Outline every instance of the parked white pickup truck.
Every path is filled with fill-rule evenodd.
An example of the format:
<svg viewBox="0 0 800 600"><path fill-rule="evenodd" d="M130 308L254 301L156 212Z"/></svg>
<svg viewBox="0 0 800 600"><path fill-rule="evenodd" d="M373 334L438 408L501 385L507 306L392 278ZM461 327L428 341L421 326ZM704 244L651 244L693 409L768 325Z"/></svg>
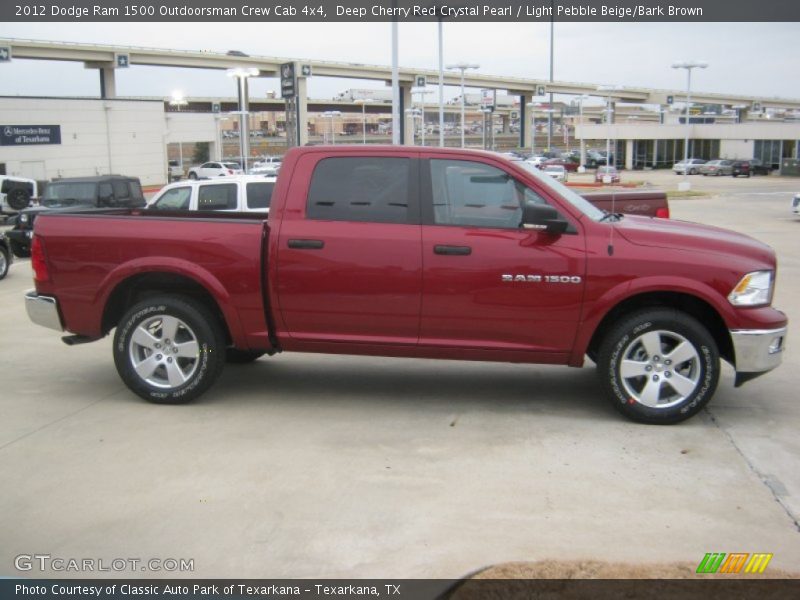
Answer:
<svg viewBox="0 0 800 600"><path fill-rule="evenodd" d="M269 210L270 201L276 178L251 175L239 175L222 178L190 180L173 183L162 188L148 203L148 210L182 210L264 212Z"/></svg>
<svg viewBox="0 0 800 600"><path fill-rule="evenodd" d="M38 186L36 180L21 177L1 175L0 178L0 213L15 213L29 206L32 198L38 197Z"/></svg>

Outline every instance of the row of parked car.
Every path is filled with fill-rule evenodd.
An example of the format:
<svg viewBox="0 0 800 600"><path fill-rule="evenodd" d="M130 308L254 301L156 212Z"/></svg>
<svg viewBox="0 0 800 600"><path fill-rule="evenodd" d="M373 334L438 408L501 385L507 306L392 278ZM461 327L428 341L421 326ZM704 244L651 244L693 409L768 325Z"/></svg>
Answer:
<svg viewBox="0 0 800 600"><path fill-rule="evenodd" d="M673 169L676 174L684 174L693 175L700 174L706 176L731 176L735 177L740 176L750 177L752 175L769 175L771 169L759 159L734 160L724 159L716 159L708 161L701 159L692 158L687 161L681 161L673 165Z"/></svg>

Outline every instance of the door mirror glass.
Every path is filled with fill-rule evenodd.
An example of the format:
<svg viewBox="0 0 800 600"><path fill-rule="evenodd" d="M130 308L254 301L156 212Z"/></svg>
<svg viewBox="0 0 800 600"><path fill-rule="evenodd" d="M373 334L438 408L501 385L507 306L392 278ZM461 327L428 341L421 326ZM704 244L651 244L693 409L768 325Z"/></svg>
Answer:
<svg viewBox="0 0 800 600"><path fill-rule="evenodd" d="M522 223L522 228L540 230L555 234L562 234L568 229L568 222L558 212L555 208L545 204L540 204L528 201L524 205Z"/></svg>

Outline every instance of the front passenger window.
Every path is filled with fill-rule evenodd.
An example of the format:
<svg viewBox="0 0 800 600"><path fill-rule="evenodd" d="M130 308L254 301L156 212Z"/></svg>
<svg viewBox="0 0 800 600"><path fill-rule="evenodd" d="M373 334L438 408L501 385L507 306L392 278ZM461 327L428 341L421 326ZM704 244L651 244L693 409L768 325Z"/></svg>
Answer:
<svg viewBox="0 0 800 600"><path fill-rule="evenodd" d="M438 225L449 225L496 228L520 228L523 202L528 201L540 204L546 204L544 200L535 192L519 183L510 175L500 169L481 163L470 161L432 159L430 163L434 223Z"/></svg>

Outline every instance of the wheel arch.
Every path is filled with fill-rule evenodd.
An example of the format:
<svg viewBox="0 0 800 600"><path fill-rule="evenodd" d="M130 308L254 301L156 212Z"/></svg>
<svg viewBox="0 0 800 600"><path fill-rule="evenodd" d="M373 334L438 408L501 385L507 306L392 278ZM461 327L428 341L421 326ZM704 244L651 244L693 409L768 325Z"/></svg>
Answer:
<svg viewBox="0 0 800 600"><path fill-rule="evenodd" d="M592 358L596 355L603 338L613 326L617 322L626 315L644 308L671 308L679 310L693 317L706 327L716 343L721 357L733 365L735 357L732 342L728 328L723 318L714 306L705 299L697 295L682 291L664 291L660 290L643 292L630 296L618 302L602 317L580 355L587 354Z"/></svg>
<svg viewBox="0 0 800 600"><path fill-rule="evenodd" d="M233 342L234 336L230 326L230 318L216 296L205 286L189 275L167 271L148 271L129 275L116 283L104 302L101 323L102 335L108 334L117 324L130 306L150 296L165 294L187 297L201 303L217 318L225 336L227 345Z"/></svg>

